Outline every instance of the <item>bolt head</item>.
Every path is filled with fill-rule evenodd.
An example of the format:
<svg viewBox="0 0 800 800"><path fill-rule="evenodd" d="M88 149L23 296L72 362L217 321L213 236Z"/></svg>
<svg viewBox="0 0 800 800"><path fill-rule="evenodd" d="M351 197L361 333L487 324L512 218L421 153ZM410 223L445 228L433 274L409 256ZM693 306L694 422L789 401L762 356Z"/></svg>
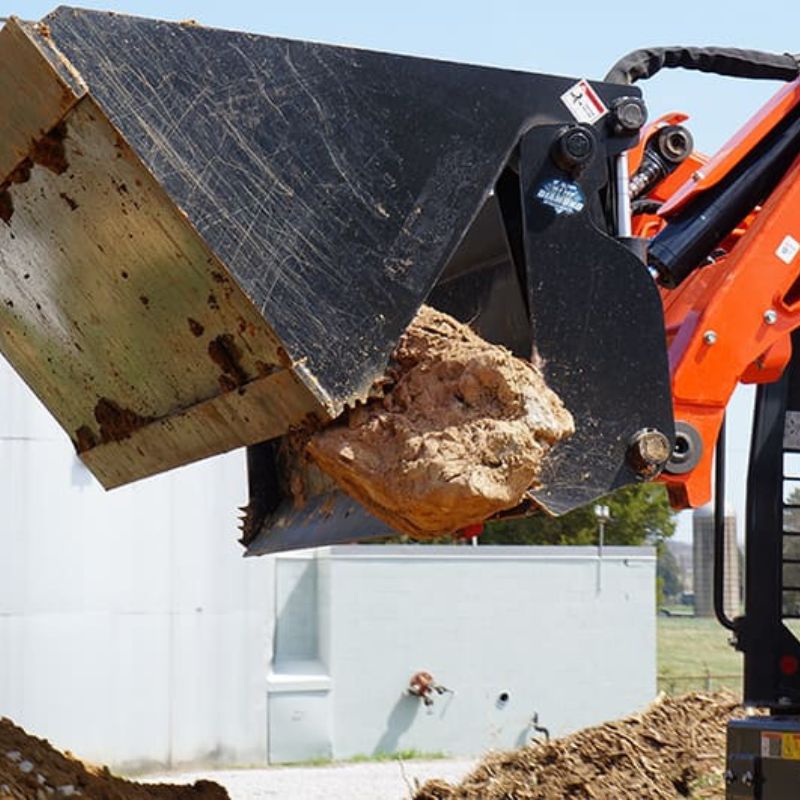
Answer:
<svg viewBox="0 0 800 800"><path fill-rule="evenodd" d="M593 159L596 149L596 140L594 132L588 127L580 125L573 125L562 129L556 138L552 152L552 156L557 165L568 172L585 166Z"/></svg>
<svg viewBox="0 0 800 800"><path fill-rule="evenodd" d="M766 325L772 325L776 324L778 317L778 313L773 309L767 309L763 314L763 319Z"/></svg>
<svg viewBox="0 0 800 800"><path fill-rule="evenodd" d="M647 117L647 110L642 100L635 97L622 97L615 104L613 108L614 116L618 129L622 132L629 133L633 133L640 130L646 121Z"/></svg>
<svg viewBox="0 0 800 800"><path fill-rule="evenodd" d="M703 341L708 345L713 345L718 341L718 336L716 332L712 330L707 330L703 335Z"/></svg>
<svg viewBox="0 0 800 800"><path fill-rule="evenodd" d="M660 155L672 164L679 164L689 156L694 146L693 138L687 129L679 125L669 125L660 129L655 140Z"/></svg>
<svg viewBox="0 0 800 800"><path fill-rule="evenodd" d="M635 433L629 444L627 456L629 463L639 474L643 479L650 479L656 477L671 456L672 450L669 439L666 435L655 429L645 429Z"/></svg>
<svg viewBox="0 0 800 800"><path fill-rule="evenodd" d="M577 129L569 132L565 138L565 149L571 156L577 160L583 160L592 154L593 147L593 143L588 134L583 129Z"/></svg>

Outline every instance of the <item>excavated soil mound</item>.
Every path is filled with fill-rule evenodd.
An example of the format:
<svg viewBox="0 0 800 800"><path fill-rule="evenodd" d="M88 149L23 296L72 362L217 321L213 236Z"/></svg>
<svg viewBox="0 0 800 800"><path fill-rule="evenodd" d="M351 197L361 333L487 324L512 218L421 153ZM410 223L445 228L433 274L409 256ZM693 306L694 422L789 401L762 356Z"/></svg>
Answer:
<svg viewBox="0 0 800 800"><path fill-rule="evenodd" d="M162 784L154 785L140 784L115 777L105 768L96 768L83 764L68 753L62 754L44 740L31 736L7 719L0 718L0 800L58 800L65 797L80 797L92 800L230 800L225 789L210 781L198 781L191 786Z"/></svg>
<svg viewBox="0 0 800 800"><path fill-rule="evenodd" d="M694 800L724 798L723 770L727 719L743 715L734 695L726 692L709 695L695 693L676 698L662 696L643 714L580 731L564 738L545 743L536 743L515 751L490 754L458 787L436 780L427 782L415 793L414 800L562 800L568 798L603 800L672 800L690 797Z"/></svg>
<svg viewBox="0 0 800 800"><path fill-rule="evenodd" d="M544 457L554 444L575 432L572 417L554 392L548 388L539 370L500 346L491 345L451 317L424 305L400 340L387 376L389 388L384 397L350 411L345 419L313 435L307 447L310 455L344 490L393 527L419 539L455 532L519 504L529 489L537 484Z"/></svg>

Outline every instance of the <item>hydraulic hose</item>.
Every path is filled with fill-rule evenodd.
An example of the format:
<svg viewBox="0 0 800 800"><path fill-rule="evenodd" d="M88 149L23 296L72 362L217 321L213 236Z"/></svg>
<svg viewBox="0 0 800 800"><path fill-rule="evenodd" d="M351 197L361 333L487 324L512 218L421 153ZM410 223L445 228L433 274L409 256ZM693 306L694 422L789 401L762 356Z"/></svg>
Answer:
<svg viewBox="0 0 800 800"><path fill-rule="evenodd" d="M703 47L669 46L648 48L633 51L618 61L606 75L605 81L618 84L629 85L641 80L651 78L663 68L682 68L726 76L753 79L792 81L800 77L800 54L776 54L759 51L717 47Z"/></svg>

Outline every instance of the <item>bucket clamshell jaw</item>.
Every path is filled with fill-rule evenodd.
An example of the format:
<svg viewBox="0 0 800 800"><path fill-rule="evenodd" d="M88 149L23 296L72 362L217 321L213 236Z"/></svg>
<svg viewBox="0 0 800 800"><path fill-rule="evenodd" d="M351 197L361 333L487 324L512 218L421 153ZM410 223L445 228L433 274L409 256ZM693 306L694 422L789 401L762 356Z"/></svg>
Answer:
<svg viewBox="0 0 800 800"><path fill-rule="evenodd" d="M298 509L282 488L278 440L311 416L323 424L370 395L402 333L424 302L472 324L479 335L536 361L577 422L573 438L555 448L532 500L552 513L562 513L642 477L630 457L631 440L644 429L674 438L663 320L658 292L643 262L616 236L614 164L639 134L618 124L620 98L640 98L632 87L375 52L62 7L35 24L10 19L0 37L0 349L70 435L84 463L108 489L241 446L248 446L250 499L245 538L252 554L388 534L392 531L340 493L310 498Z"/></svg>

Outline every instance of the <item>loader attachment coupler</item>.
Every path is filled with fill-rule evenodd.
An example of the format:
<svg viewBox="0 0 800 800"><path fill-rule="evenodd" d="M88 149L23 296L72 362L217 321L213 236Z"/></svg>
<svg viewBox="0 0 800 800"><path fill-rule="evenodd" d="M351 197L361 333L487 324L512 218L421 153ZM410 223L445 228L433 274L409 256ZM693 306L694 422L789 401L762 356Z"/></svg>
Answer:
<svg viewBox="0 0 800 800"><path fill-rule="evenodd" d="M240 446L253 446L246 537L258 551L352 538L378 531L377 522L339 497L311 499L299 510L286 495L274 456L279 438L311 417L323 424L368 396L408 323L425 302L472 323L481 336L536 360L577 421L577 434L555 452L536 501L557 514L642 476L630 457L632 437L649 428L673 437L664 336L659 297L644 264L618 239L613 166L639 133L626 126L638 89L337 47L61 7L38 24L10 20L0 34L0 349L68 432L85 463L105 487L113 487ZM270 545L269 530L279 524L283 539Z"/></svg>

